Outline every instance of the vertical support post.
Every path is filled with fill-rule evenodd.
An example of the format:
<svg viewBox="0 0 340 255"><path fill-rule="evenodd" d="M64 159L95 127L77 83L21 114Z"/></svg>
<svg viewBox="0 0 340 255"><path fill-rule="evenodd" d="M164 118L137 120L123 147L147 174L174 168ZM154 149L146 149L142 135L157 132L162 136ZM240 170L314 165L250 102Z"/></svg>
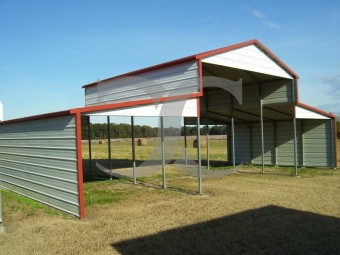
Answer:
<svg viewBox="0 0 340 255"><path fill-rule="evenodd" d="M301 150L301 164L303 168L305 164L304 163L304 156L305 148L304 144L305 146L304 139L305 141L304 132L304 123L303 119L300 119L301 127L301 148L300 146Z"/></svg>
<svg viewBox="0 0 340 255"><path fill-rule="evenodd" d="M131 136L132 140L131 138L132 144L132 156L133 172L133 182L134 184L138 183L136 181L136 165L135 154L136 156L135 151L135 137L134 122L134 118L135 117L131 116Z"/></svg>
<svg viewBox="0 0 340 255"><path fill-rule="evenodd" d="M251 157L250 162L252 165L254 156L253 147L253 134L252 125L253 124L249 123L249 133L250 137L249 135L250 152L250 159Z"/></svg>
<svg viewBox="0 0 340 255"><path fill-rule="evenodd" d="M232 138L232 157L233 165L233 169L234 173L236 171L235 152L235 132L234 117L231 118L232 136L231 134Z"/></svg>
<svg viewBox="0 0 340 255"><path fill-rule="evenodd" d="M231 150L231 132L230 127L227 123L226 125L226 142L227 156L226 154L227 158L227 162L230 163L232 159L231 158L230 154Z"/></svg>
<svg viewBox="0 0 340 255"><path fill-rule="evenodd" d="M202 195L202 174L201 157L201 150L200 133L200 120L198 116L197 118L197 145L198 163L198 191L199 195Z"/></svg>
<svg viewBox="0 0 340 255"><path fill-rule="evenodd" d="M84 220L85 216L85 200L84 196L83 179L83 167L82 146L82 128L81 113L76 113L75 116L76 129L75 127L76 135L76 148L77 146L76 154L77 160L76 162L77 166L78 196L79 214L79 218Z"/></svg>
<svg viewBox="0 0 340 255"><path fill-rule="evenodd" d="M166 187L166 180L165 163L165 151L164 134L164 116L160 117L161 125L161 145L162 161L162 169L163 185L163 189L167 188Z"/></svg>
<svg viewBox="0 0 340 255"><path fill-rule="evenodd" d="M91 125L90 116L87 116L87 120L88 132L88 139L89 155L89 164L90 178L92 178L92 151L91 134Z"/></svg>
<svg viewBox="0 0 340 255"><path fill-rule="evenodd" d="M207 152L206 150L207 156L207 168L208 170L210 169L210 165L209 150L209 130L208 119L206 119L207 123L206 124L206 148Z"/></svg>
<svg viewBox="0 0 340 255"><path fill-rule="evenodd" d="M260 119L261 125L261 146L262 162L262 175L264 172L264 129L263 125L264 127L263 120L263 102L260 98L260 115L261 121Z"/></svg>
<svg viewBox="0 0 340 255"><path fill-rule="evenodd" d="M108 141L108 160L110 180L112 180L112 174L111 157L111 138L110 121L110 116L107 116L107 125Z"/></svg>
<svg viewBox="0 0 340 255"><path fill-rule="evenodd" d="M293 126L294 150L294 158L295 176L299 175L298 174L297 165L297 135L296 120L295 105L294 103L293 114ZM296 79L292 80L292 94L293 102L297 102L297 94L296 83Z"/></svg>
<svg viewBox="0 0 340 255"><path fill-rule="evenodd" d="M331 143L332 141L333 153L333 167L335 170L338 166L337 159L338 161L338 143L337 134L338 136L337 129L337 122L335 117L333 120L333 124L331 121L331 124L333 128L332 137L333 137Z"/></svg>
<svg viewBox="0 0 340 255"><path fill-rule="evenodd" d="M2 221L3 223L2 218L2 205L1 190L1 184L0 187L0 234L2 231L1 232L2 225Z"/></svg>
<svg viewBox="0 0 340 255"><path fill-rule="evenodd" d="M274 134L274 150L275 156L274 160L275 161L274 163L276 167L278 164L277 157L278 159L277 154L277 144L278 146L277 141L277 126L276 121L273 122Z"/></svg>
<svg viewBox="0 0 340 255"><path fill-rule="evenodd" d="M185 118L184 116L184 139L185 153L184 151L185 155L185 167L187 167L188 162L187 147L187 128Z"/></svg>
<svg viewBox="0 0 340 255"><path fill-rule="evenodd" d="M295 176L299 175L298 174L297 165L297 136L296 119L294 115L293 120L293 127L294 143L294 160Z"/></svg>

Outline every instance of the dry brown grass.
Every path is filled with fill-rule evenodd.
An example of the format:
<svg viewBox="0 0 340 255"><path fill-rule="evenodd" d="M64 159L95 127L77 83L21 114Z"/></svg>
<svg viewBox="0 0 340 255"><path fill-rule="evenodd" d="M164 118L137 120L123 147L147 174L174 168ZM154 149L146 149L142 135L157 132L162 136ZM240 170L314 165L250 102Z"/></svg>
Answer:
<svg viewBox="0 0 340 255"><path fill-rule="evenodd" d="M60 214L52 214L41 209L31 210L31 205L18 202L5 195L3 197L3 217L6 233L0 236L0 254L7 254L158 254L205 254L209 253L246 254L340 254L339 240L340 236L340 170L312 169L313 174L308 173L306 168L298 178L276 173L258 174L246 172L237 173L216 179L208 179L203 182L204 197L171 190L165 190L139 185L132 185L129 181L121 180L85 183L86 196L88 197L92 190L109 191L120 196L108 203L94 203L86 208L87 217L83 222ZM169 186L182 186L191 190L196 190L196 178L180 175L169 180Z"/></svg>
<svg viewBox="0 0 340 255"><path fill-rule="evenodd" d="M280 226L288 226L292 227L290 234L294 236L302 230L299 242L305 243L303 234L308 236L308 230L312 233L319 220L326 216L335 217L333 226L339 226L340 216L340 172L334 170L333 175L319 176L304 176L297 178L281 175L264 175L244 173L231 175L218 179L212 179L204 181L204 196L195 196L184 193L141 186L119 181L86 183L86 189L94 188L123 194L122 199L112 203L96 204L87 208L87 217L85 221L80 221L62 216L49 215L42 211L32 215L23 215L21 210L12 210L7 207L11 202L4 199L4 222L6 229L6 233L0 236L0 249L2 254L108 254L137 252L133 248L138 246L139 239L151 245L143 245L143 250L154 254L169 253L168 246L173 244L163 243L156 238L161 231L167 241L172 240L176 242L176 247L188 247L195 244L190 244L190 240L185 239L181 240L181 235L186 236L189 230L193 231L201 225L208 224L207 230L200 234L206 234L207 242L206 246L213 252L224 252L218 249L232 248L231 254L241 252L243 242L237 243L233 238L243 239L238 234L242 233L248 238L247 242L252 243L255 255L265 251L275 250L275 243L270 247L262 247L261 243L269 244L259 236L246 235L249 233L258 233L260 227L262 236L277 236L277 232L267 233L268 224L276 223L280 232ZM301 229L301 225L296 224L297 231L287 220L286 214L279 208L284 208L298 210L291 215L299 215L299 212L311 212L320 217L315 216L315 222L307 229ZM222 232L231 240L226 239L221 247L210 247L208 241L212 242L220 236L221 224L209 225L208 221L223 219L221 223L228 225L234 232ZM264 208L264 212L272 210L277 219L270 219L266 222L260 223ZM187 182L189 186L194 184L189 177L171 180L175 182ZM339 245L330 243L328 247L339 248ZM200 246L200 250L194 249L191 253L204 252ZM255 209L254 213L247 216L246 211ZM283 249L293 244L281 244ZM163 245L160 247L153 247L154 243ZM332 235L339 237L339 230ZM177 229L187 227L188 231L184 230ZM319 238L314 240L317 246ZM255 217L252 222L248 217ZM304 251L297 250L300 255ZM300 223L305 219L301 216ZM214 234L207 234L212 230ZM191 232L194 237L196 232ZM281 234L286 237L286 232Z"/></svg>

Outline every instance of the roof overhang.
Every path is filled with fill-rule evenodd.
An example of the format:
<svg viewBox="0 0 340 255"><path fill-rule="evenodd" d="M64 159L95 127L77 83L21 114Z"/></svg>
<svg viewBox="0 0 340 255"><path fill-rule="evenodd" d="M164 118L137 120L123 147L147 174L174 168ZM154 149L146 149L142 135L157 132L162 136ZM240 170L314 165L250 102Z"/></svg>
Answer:
<svg viewBox="0 0 340 255"><path fill-rule="evenodd" d="M145 117L195 117L199 116L199 108L198 103L199 105L198 99L194 98L195 99L186 99L167 102L159 103L155 102L154 104L142 105L139 106L125 107L92 112L84 113L84 115L91 116L131 116L140 117L138 116Z"/></svg>
<svg viewBox="0 0 340 255"><path fill-rule="evenodd" d="M305 104L298 102L298 103L295 107L295 118L300 119L335 119L335 116L331 114L320 110Z"/></svg>

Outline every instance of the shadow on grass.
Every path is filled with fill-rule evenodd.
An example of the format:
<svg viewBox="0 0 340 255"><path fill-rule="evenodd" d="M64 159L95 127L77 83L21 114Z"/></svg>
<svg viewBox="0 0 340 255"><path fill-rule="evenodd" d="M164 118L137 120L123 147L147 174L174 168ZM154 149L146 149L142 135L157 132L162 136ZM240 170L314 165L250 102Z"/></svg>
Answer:
<svg viewBox="0 0 340 255"><path fill-rule="evenodd" d="M100 170L95 166L98 164L107 169L109 168L109 163L107 159L93 159L91 163L91 168L90 165L90 161L87 159L83 159L83 169L84 177L88 178L89 177L98 177L107 178L108 174ZM132 161L129 159L112 159L111 162L111 168L113 171L121 169L132 169ZM162 160L136 160L136 167L152 167L159 166L159 170L161 170ZM210 160L210 166L214 172L214 168L224 167L229 167L232 165L226 161ZM175 164L185 166L185 160L181 159L166 160L166 165L171 165ZM188 167L198 167L198 160L188 160ZM202 167L207 167L207 161L202 159ZM117 177L121 177L118 174Z"/></svg>
<svg viewBox="0 0 340 255"><path fill-rule="evenodd" d="M274 206L268 206L263 208L251 210L225 217L197 224L166 231L157 234L111 244L112 246L122 254L340 254L340 219L334 217L326 216Z"/></svg>

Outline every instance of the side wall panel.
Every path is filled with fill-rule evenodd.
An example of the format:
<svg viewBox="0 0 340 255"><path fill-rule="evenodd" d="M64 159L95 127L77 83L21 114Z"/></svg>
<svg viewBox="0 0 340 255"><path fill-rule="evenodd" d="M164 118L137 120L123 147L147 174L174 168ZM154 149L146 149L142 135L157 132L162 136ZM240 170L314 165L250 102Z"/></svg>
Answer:
<svg viewBox="0 0 340 255"><path fill-rule="evenodd" d="M275 163L275 153L274 124L271 122L265 122L264 125L264 163L267 165L274 165ZM260 123L255 123L253 124L252 125L252 138L253 162L251 163L258 164L262 164L262 153L261 132L261 127Z"/></svg>
<svg viewBox="0 0 340 255"><path fill-rule="evenodd" d="M235 127L235 152L236 152L235 156L235 160L237 164L245 163L246 164L251 162L251 139L250 128L250 124L236 124Z"/></svg>
<svg viewBox="0 0 340 255"><path fill-rule="evenodd" d="M74 116L68 116L27 122L4 125L0 125L0 175L1 185L5 188L29 197L79 217L79 211L77 169L76 146L75 120Z"/></svg>
<svg viewBox="0 0 340 255"><path fill-rule="evenodd" d="M331 123L331 120L303 120L302 124L303 136L303 166L318 166L329 167L334 165L334 147L333 131Z"/></svg>
<svg viewBox="0 0 340 255"><path fill-rule="evenodd" d="M86 106L106 104L131 101L156 98L160 98L172 96L185 95L199 92L199 74L197 60L166 68L161 69L130 77L124 77L102 82L98 82L96 86L86 88L85 93L85 102Z"/></svg>

